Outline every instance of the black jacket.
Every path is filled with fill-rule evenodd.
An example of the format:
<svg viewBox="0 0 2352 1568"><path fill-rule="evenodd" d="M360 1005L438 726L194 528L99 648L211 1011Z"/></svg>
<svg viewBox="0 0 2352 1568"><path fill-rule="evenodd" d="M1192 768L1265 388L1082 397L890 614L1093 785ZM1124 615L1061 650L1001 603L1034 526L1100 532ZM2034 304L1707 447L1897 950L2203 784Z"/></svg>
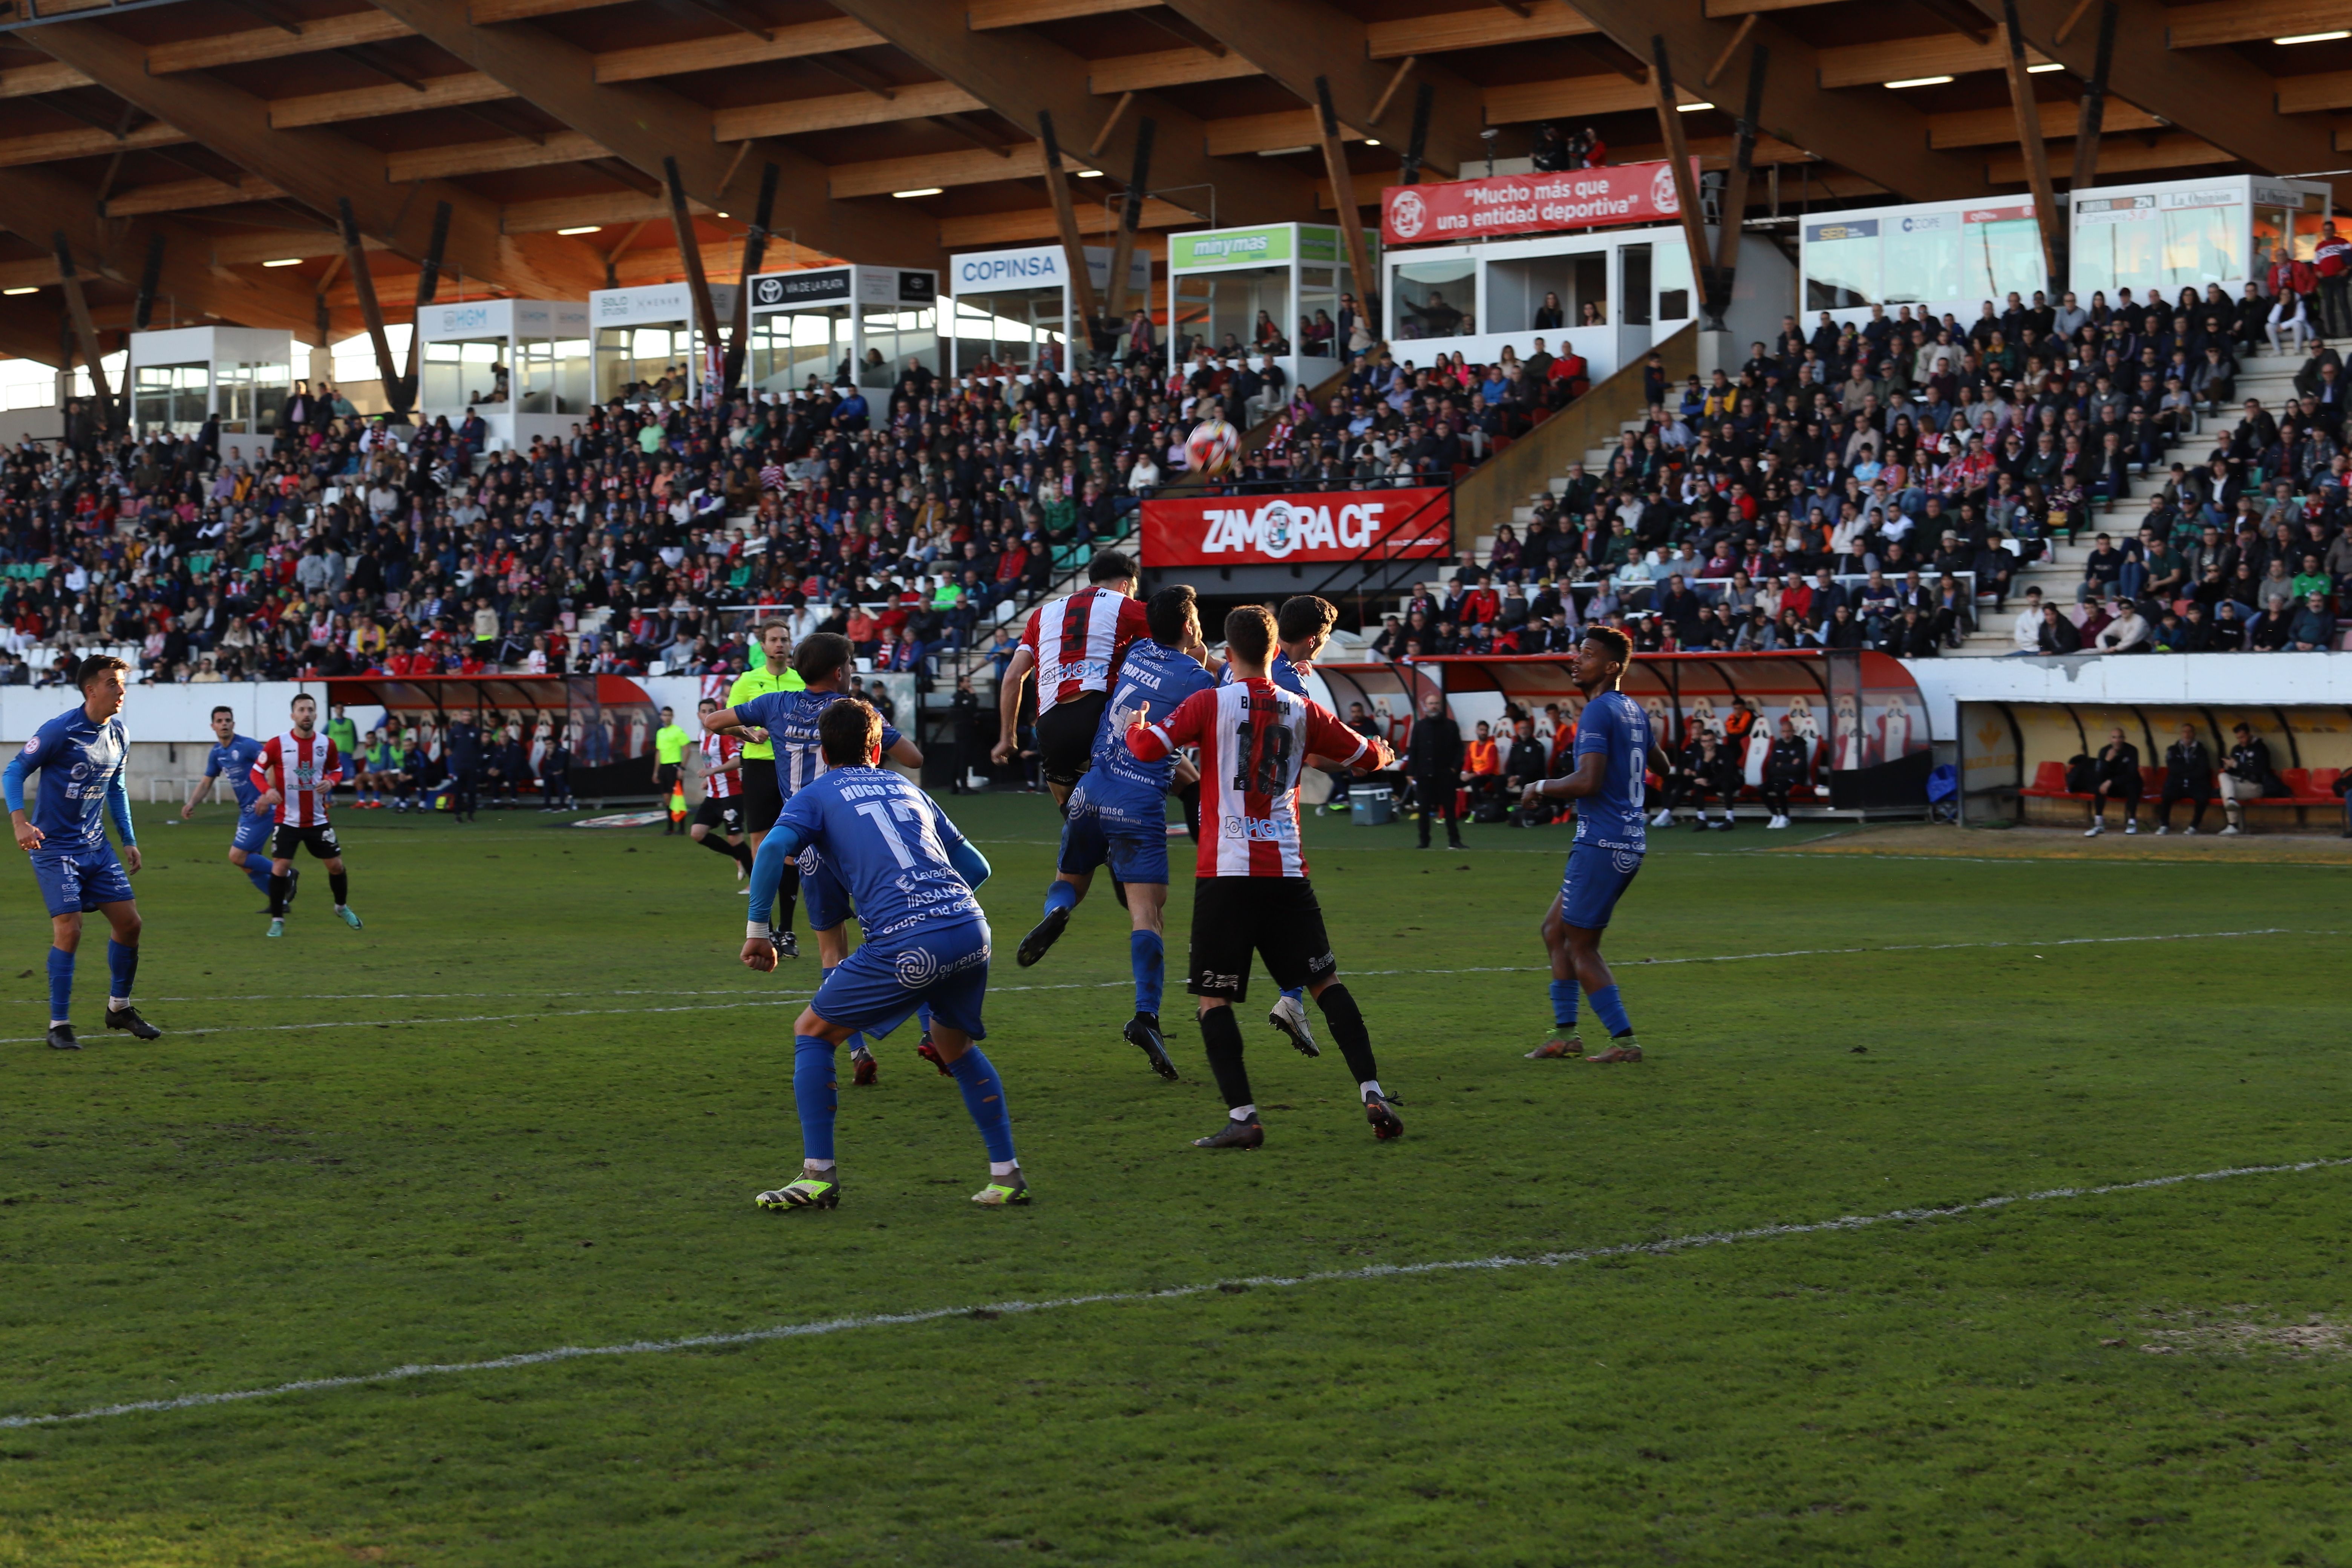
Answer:
<svg viewBox="0 0 2352 1568"><path fill-rule="evenodd" d="M1464 750L1460 728L1449 714L1437 717L1418 716L1412 723L1405 758L1405 772L1414 779L1456 778L1461 771Z"/></svg>
<svg viewBox="0 0 2352 1568"><path fill-rule="evenodd" d="M2210 793L2213 781L2213 759L2210 752L2200 739L2184 742L2177 741L2168 748L2165 760L2168 783L2185 786L2194 793Z"/></svg>
<svg viewBox="0 0 2352 1568"><path fill-rule="evenodd" d="M2096 756L2096 770L2099 782L2112 785L2110 793L2120 796L2138 795L2142 786L2137 749L2126 741L2114 747L2112 756L2109 748L2102 747Z"/></svg>
<svg viewBox="0 0 2352 1568"><path fill-rule="evenodd" d="M1501 769L1505 777L1517 780L1521 785L1546 778L1549 769L1545 749L1541 743L1532 739L1513 739Z"/></svg>

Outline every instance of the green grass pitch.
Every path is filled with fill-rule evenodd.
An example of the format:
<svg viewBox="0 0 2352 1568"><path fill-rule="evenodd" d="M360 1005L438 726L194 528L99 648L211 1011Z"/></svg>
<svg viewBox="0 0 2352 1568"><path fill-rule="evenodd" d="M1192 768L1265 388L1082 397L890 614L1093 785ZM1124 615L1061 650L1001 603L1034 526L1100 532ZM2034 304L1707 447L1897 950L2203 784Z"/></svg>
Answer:
<svg viewBox="0 0 2352 1568"><path fill-rule="evenodd" d="M815 979L814 956L764 978L739 966L740 905L722 860L654 831L578 831L526 812L478 824L344 814L361 933L335 926L313 870L283 942L268 942L219 809L179 827L143 809L144 1009L168 1035L149 1046L100 1031L103 942L84 947L78 1056L41 1047L47 923L22 859L11 872L0 971L0 1415L22 1416L502 1356L950 1308L949 1315L806 1337L380 1381L194 1408L0 1429L0 1564L2302 1564L2352 1563L2352 1385L2343 1356L2352 1167L2250 1175L1561 1264L1213 1289L1214 1282L1571 1251L2352 1153L2343 1023L2352 891L2343 868L1797 854L1803 834L1663 834L1609 942L1650 1059L1634 1068L1522 1061L1548 1022L1537 922L1559 879L1565 832L1472 827L1468 852L1415 852L1410 827L1309 826L1318 889L1409 1132L1376 1145L1335 1052L1307 1062L1264 1025L1264 974L1244 1016L1269 1142L1255 1154L1192 1151L1222 1113L1180 990L1189 855L1172 896L1171 1042L1186 1079L1164 1085L1117 1036L1128 1012L1125 919L1099 894L1039 968L1011 964L1051 872L1052 808L1035 796L947 803L994 861L992 1037L1037 1203L1024 1212L972 1208L986 1166L957 1093L892 1037L878 1088L841 1091L845 1203L835 1213L761 1214L750 1199L796 1167L789 1022ZM1193 1293L987 1315L959 1309L1206 1285Z"/></svg>

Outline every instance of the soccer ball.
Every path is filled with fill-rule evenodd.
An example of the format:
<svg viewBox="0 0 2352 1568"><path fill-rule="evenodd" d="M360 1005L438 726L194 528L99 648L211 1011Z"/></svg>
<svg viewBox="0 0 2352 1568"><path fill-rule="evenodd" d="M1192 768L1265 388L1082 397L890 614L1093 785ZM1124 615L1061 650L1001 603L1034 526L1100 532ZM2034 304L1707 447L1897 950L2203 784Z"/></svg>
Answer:
<svg viewBox="0 0 2352 1568"><path fill-rule="evenodd" d="M1186 440L1185 449L1188 469L1207 478L1220 477L1231 469L1238 451L1240 437L1234 427L1221 418L1209 418L1193 429Z"/></svg>

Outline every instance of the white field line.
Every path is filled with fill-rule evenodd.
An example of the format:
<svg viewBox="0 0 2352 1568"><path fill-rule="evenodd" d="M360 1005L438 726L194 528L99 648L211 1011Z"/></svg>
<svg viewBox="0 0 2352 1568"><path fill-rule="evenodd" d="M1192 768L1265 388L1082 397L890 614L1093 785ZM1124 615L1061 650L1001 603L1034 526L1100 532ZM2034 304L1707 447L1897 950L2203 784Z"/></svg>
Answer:
<svg viewBox="0 0 2352 1568"><path fill-rule="evenodd" d="M467 1362L410 1364L371 1374L310 1378L256 1388L126 1403L70 1412L0 1416L0 1429L42 1426L143 1413L154 1413L436 1376L508 1370L584 1358L662 1353L824 1336L856 1330L914 1325L977 1314L1027 1313L1088 1306L1150 1303L1254 1288L1286 1289L1325 1284L1533 1268L1556 1268L1615 1258L1672 1255L1704 1247L1829 1232L1857 1230L1886 1223L1961 1217L2017 1205L2133 1193L2180 1184L2276 1173L2294 1173L2352 1165L2352 1158L2329 1158L2284 1164L2235 1167L2083 1188L2059 1188L1940 1207L1909 1208L1810 1222L1779 1224L1529 1256L1507 1255L1286 1275L1247 1276L1148 1290L1119 1291L852 1316L761 1329L587 1347L566 1346Z"/></svg>
<svg viewBox="0 0 2352 1568"><path fill-rule="evenodd" d="M1698 955L1620 960L1629 965L1656 966L1971 949L2053 948L2085 945L2236 939L2284 934L2332 936L2340 932L2284 927L2244 931L1937 943L1885 944L1712 955ZM271 1025L230 1025L167 1030L169 1035L194 1036L236 1032L278 1032L500 1022L604 1016L627 1016L736 1010L804 1005L812 996L797 996L655 1006L587 1009L383 1020L338 1020ZM301 1000L417 999L661 994L738 994L730 992L669 992L625 990L608 992L524 992L327 994L279 996L140 998L149 1002L253 1002ZM1358 978L1462 974L1547 973L1545 964L1345 971ZM1129 980L990 986L991 994L1127 988ZM0 1043L41 1043L46 1037L0 1038ZM47 1005L38 998L7 998L21 1005Z"/></svg>

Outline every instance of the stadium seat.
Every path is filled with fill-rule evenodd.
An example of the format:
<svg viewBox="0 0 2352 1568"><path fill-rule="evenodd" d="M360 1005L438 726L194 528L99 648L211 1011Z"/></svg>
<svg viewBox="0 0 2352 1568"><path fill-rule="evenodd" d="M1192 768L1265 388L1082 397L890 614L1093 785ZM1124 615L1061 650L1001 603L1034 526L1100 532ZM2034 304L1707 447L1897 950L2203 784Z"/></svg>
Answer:
<svg viewBox="0 0 2352 1568"><path fill-rule="evenodd" d="M2021 792L2024 795L2036 798L2069 798L2065 785L2066 764L2059 762L2043 762L2038 765L2032 784Z"/></svg>

